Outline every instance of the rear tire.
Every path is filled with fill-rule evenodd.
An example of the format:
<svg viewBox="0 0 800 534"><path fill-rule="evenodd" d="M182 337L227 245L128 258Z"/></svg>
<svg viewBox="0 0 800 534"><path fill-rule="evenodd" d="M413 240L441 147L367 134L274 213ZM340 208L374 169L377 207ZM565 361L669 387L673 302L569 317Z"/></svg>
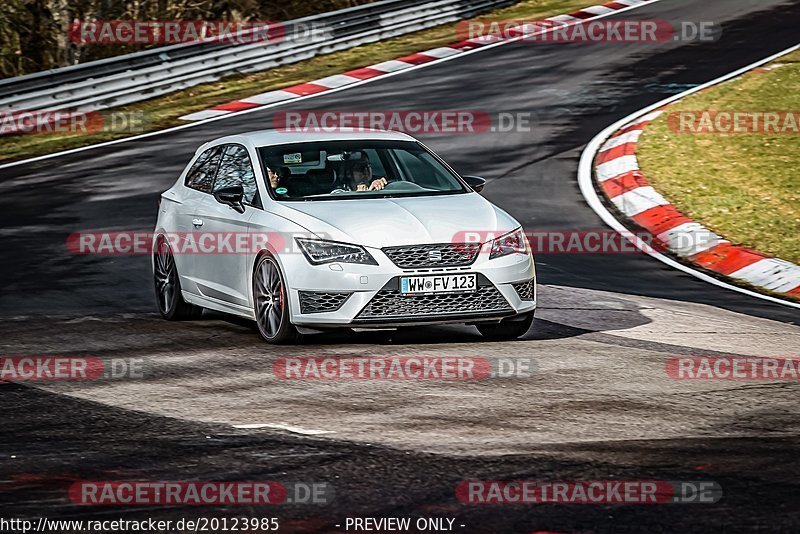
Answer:
<svg viewBox="0 0 800 534"><path fill-rule="evenodd" d="M516 339L526 334L532 325L534 318L534 311L523 315L503 320L498 324L488 324L476 325L482 336L490 340L499 341Z"/></svg>
<svg viewBox="0 0 800 534"><path fill-rule="evenodd" d="M300 338L296 328L291 324L290 319L288 293L283 275L277 262L273 256L265 254L257 260L253 275L253 292L254 310L257 326L260 334L265 341L272 344L287 344L295 342Z"/></svg>
<svg viewBox="0 0 800 534"><path fill-rule="evenodd" d="M168 243L162 239L158 243L154 255L154 282L156 297L160 314L164 319L172 321L193 320L200 318L203 308L196 306L185 301L182 296L180 283L176 265Z"/></svg>

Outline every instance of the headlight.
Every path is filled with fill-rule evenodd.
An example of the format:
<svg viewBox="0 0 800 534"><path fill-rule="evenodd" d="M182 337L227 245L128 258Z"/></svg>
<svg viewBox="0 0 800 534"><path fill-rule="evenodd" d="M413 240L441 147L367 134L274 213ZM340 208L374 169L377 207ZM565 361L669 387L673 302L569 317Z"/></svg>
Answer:
<svg viewBox="0 0 800 534"><path fill-rule="evenodd" d="M491 242L491 246L489 259L492 259L512 254L529 254L528 242L522 227L503 235L495 239Z"/></svg>
<svg viewBox="0 0 800 534"><path fill-rule="evenodd" d="M309 262L314 265L318 265L335 262L378 265L377 261L361 246L354 245L330 241L295 238L298 244Z"/></svg>

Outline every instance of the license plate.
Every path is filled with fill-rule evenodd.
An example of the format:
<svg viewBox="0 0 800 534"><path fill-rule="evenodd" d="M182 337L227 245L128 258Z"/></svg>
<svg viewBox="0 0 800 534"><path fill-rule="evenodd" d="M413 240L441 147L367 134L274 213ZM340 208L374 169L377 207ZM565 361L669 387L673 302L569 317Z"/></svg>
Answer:
<svg viewBox="0 0 800 534"><path fill-rule="evenodd" d="M460 274L458 275L446 275L424 276L402 277L400 281L400 286L401 294L406 295L437 294L440 293L458 293L475 292L477 288L476 274Z"/></svg>

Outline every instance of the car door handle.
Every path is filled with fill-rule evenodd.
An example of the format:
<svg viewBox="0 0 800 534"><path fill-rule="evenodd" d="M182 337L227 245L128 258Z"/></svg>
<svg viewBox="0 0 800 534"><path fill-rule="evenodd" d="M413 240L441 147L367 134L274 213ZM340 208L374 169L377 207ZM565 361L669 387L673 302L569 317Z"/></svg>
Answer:
<svg viewBox="0 0 800 534"><path fill-rule="evenodd" d="M196 218L192 220L192 224L196 227L200 227L203 226L204 223L202 219L200 219Z"/></svg>

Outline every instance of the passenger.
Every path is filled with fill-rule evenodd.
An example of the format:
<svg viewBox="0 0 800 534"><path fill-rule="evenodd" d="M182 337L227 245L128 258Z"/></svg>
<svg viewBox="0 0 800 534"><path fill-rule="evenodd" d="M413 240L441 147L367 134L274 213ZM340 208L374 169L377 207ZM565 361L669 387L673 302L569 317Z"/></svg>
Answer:
<svg viewBox="0 0 800 534"><path fill-rule="evenodd" d="M268 179L270 187L280 194L286 194L289 179L291 175L291 171L288 167L282 166L274 169L271 167L267 167ZM276 191L280 188L284 189L281 191Z"/></svg>

